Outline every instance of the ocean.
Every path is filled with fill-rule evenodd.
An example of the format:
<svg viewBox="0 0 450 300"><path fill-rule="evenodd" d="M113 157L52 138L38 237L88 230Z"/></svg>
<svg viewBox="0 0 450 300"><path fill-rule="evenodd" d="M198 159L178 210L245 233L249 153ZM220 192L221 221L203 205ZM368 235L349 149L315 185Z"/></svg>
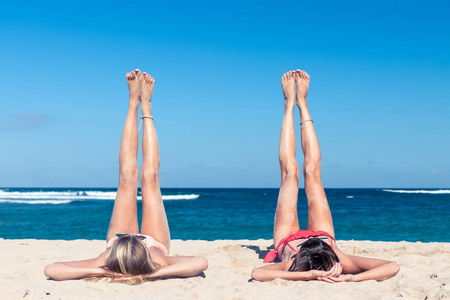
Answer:
<svg viewBox="0 0 450 300"><path fill-rule="evenodd" d="M333 216L336 239L346 240L450 242L450 189L325 189ZM85 239L105 239L116 192L114 188L0 188L0 238L11 239L60 239L64 240ZM278 189L225 189L163 188L162 192L171 232L172 239L193 240L241 239L272 239L273 222L278 193ZM300 188L298 209L301 229L306 229L307 217L307 206L304 191ZM138 192L138 213L140 222L141 200Z"/></svg>

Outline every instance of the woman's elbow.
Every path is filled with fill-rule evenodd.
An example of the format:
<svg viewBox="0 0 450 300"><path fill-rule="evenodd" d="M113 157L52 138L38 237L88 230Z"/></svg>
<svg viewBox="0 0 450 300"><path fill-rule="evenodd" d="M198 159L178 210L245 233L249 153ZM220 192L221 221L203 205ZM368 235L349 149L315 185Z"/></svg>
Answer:
<svg viewBox="0 0 450 300"><path fill-rule="evenodd" d="M260 268L255 268L254 270L253 268L251 275L252 279L259 281L269 281L269 279L265 276L264 276L265 274L264 270L258 269Z"/></svg>
<svg viewBox="0 0 450 300"><path fill-rule="evenodd" d="M209 264L208 260L204 257L203 256L198 258L200 258L200 261L199 266L201 270L200 272L202 272L206 270L209 266Z"/></svg>
<svg viewBox="0 0 450 300"><path fill-rule="evenodd" d="M49 265L47 265L44 270L44 272L45 276L51 279L56 280L55 275L56 275L54 271L55 267L55 263Z"/></svg>
<svg viewBox="0 0 450 300"><path fill-rule="evenodd" d="M260 273L258 269L253 269L251 273L252 280L253 279L258 281L262 281L260 277Z"/></svg>
<svg viewBox="0 0 450 300"><path fill-rule="evenodd" d="M383 277L379 279L376 280L381 281L394 277L400 270L400 266L395 262L391 261L386 264L387 268Z"/></svg>
<svg viewBox="0 0 450 300"><path fill-rule="evenodd" d="M393 262L389 263L391 264L392 275L391 277L395 276L400 270L400 266L395 262Z"/></svg>
<svg viewBox="0 0 450 300"><path fill-rule="evenodd" d="M191 266L189 267L189 271L183 276L187 277L196 276L200 274L208 268L208 261L205 257L201 256L194 256L196 257L192 257L190 262Z"/></svg>

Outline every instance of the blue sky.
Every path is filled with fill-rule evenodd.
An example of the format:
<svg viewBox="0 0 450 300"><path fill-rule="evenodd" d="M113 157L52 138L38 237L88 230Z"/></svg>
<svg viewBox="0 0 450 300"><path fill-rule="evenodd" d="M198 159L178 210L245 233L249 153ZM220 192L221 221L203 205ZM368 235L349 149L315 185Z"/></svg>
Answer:
<svg viewBox="0 0 450 300"><path fill-rule="evenodd" d="M166 187L278 187L280 182L277 152L283 109L280 78L284 71L300 68L312 75L308 102L322 149L322 174L325 187L367 187L450 188L450 103L450 4L445 1L379 1L372 3L360 1L229 1L218 3L207 1L149 1L126 3L122 1L14 1L1 4L0 15L0 138L0 187L115 187L118 179L118 148L128 100L125 73L137 67L157 78L153 100L153 113L161 147L161 186Z"/></svg>

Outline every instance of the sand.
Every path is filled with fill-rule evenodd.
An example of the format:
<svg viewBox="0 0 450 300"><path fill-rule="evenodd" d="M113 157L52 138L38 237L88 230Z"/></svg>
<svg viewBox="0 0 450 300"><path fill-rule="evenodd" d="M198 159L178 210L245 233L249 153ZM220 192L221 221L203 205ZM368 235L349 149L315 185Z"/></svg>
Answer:
<svg viewBox="0 0 450 300"><path fill-rule="evenodd" d="M171 255L204 255L209 261L209 267L201 276L183 279L172 279L145 283L136 287L120 283L88 282L81 280L58 282L47 279L43 272L44 266L53 262L85 259L94 257L104 249L105 242L96 240L92 241L84 240L65 241L55 240L8 240L0 239L0 250L3 260L1 266L0 299L174 299L335 299L450 299L450 243L427 243L355 241L338 241L339 247L346 253L391 260L395 260L402 268L395 277L381 282L371 281L356 283L329 283L316 281L304 282L292 282L277 279L271 282L262 282L252 281L250 275L252 268L263 265L261 260L273 242L265 240L172 241Z"/></svg>

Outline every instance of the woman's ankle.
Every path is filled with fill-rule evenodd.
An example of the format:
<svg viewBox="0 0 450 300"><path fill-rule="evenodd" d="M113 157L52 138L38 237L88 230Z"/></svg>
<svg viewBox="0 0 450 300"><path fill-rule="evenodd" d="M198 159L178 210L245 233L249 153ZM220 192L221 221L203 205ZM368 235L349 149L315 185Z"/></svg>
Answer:
<svg viewBox="0 0 450 300"><path fill-rule="evenodd" d="M135 99L130 97L129 100L129 108L137 109L139 106L139 99Z"/></svg>
<svg viewBox="0 0 450 300"><path fill-rule="evenodd" d="M142 106L141 104L141 109L142 115L152 116L151 115L151 106L149 107L142 107Z"/></svg>

